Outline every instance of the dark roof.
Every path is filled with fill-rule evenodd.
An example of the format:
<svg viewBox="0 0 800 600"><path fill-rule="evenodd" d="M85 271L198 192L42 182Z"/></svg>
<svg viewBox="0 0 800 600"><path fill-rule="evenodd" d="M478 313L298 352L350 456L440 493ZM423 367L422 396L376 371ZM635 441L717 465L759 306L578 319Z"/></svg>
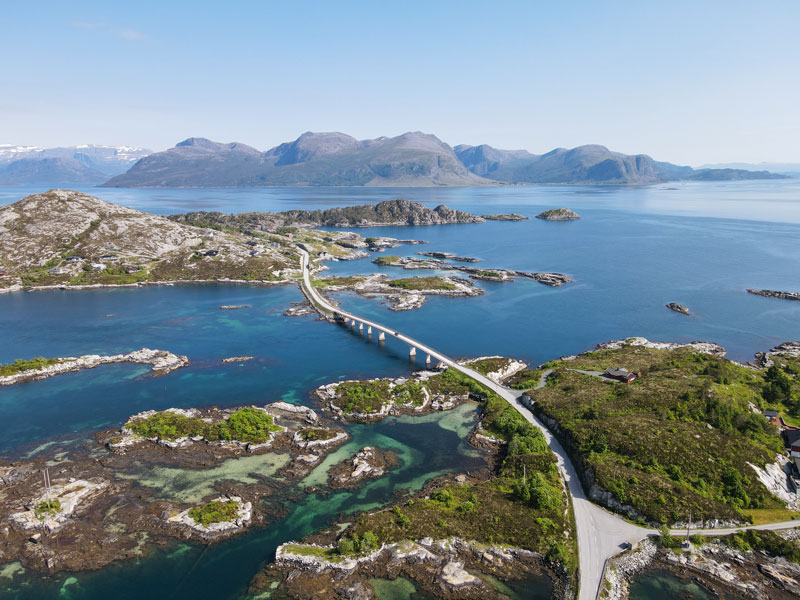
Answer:
<svg viewBox="0 0 800 600"><path fill-rule="evenodd" d="M622 368L618 368L614 369L610 368L606 370L606 374L613 376L620 376L624 377L629 375L630 374L626 369Z"/></svg>
<svg viewBox="0 0 800 600"><path fill-rule="evenodd" d="M774 410L766 410L765 412L764 410L764 415L769 418L776 418L779 416L779 412Z"/></svg>
<svg viewBox="0 0 800 600"><path fill-rule="evenodd" d="M783 430L782 434L787 445L791 446L793 444L800 441L800 430Z"/></svg>

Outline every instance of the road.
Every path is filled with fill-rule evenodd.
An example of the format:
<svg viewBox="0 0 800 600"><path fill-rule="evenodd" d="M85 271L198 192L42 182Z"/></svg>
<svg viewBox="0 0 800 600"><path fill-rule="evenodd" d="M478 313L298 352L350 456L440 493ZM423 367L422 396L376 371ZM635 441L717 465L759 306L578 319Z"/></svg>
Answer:
<svg viewBox="0 0 800 600"><path fill-rule="evenodd" d="M378 323L357 316L333 306L322 297L311 284L308 252L298 247L301 257L303 288L307 297L317 308L330 313L339 313L344 317L374 328L408 344L472 378L498 394L527 420L541 430L551 450L556 455L558 467L572 497L578 545L580 578L578 600L595 600L601 585L606 561L621 551L627 544L634 545L646 537L656 535L657 531L634 525L617 515L593 503L587 498L575 468L561 444L549 430L521 402L522 391L510 389L496 383L474 370L464 366L447 356L416 340ZM697 531L692 533L705 533L723 535L725 530ZM544 387L549 371L542 375L538 387ZM765 529L769 526L759 526L755 529ZM674 535L686 530L675 530ZM799 526L798 522L790 526Z"/></svg>

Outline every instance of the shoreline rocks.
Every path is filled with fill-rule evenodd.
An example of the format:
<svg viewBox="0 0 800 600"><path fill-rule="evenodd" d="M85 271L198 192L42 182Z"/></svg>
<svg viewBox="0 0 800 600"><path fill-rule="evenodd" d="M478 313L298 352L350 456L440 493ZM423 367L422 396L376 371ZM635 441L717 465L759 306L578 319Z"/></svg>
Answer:
<svg viewBox="0 0 800 600"><path fill-rule="evenodd" d="M106 364L121 363L150 364L152 368L152 375L164 375L190 364L188 357L181 355L177 355L167 351L144 348L127 354L107 355L86 355L78 357L68 357L60 358L58 363L38 369L33 369L0 378L0 386L38 380L67 373L90 369Z"/></svg>
<svg viewBox="0 0 800 600"><path fill-rule="evenodd" d="M365 553L341 556L336 554L333 546L290 542L277 547L275 561L255 581L256 591L266 587L277 588L293 597L315 597L325 600L344 597L359 598L375 598L375 593L370 583L371 578L395 579L400 576L410 579L424 593L437 597L470 600L498 600L508 597L478 575L485 572L501 579L521 579L533 573L545 573L552 578L554 574L545 567L541 555L524 549L470 541L456 537L441 539L426 538L383 544L379 548Z"/></svg>
<svg viewBox="0 0 800 600"><path fill-rule="evenodd" d="M547 210L535 216L535 218L550 221L568 221L581 219L580 215L568 208L560 208L554 209Z"/></svg>
<svg viewBox="0 0 800 600"><path fill-rule="evenodd" d="M687 343L652 342L642 337L633 337L623 340L614 340L598 344L594 350L599 350L608 349L613 350L620 349L626 346L640 346L645 348L663 350L672 350L680 348L691 348L696 352L716 356L721 358L726 356L726 350L717 344L712 342L695 341Z"/></svg>
<svg viewBox="0 0 800 600"><path fill-rule="evenodd" d="M356 455L333 466L328 472L328 484L331 489L357 489L365 480L378 478L384 475L387 470L399 466L398 456L392 452L384 452L374 446L368 446L361 449Z"/></svg>

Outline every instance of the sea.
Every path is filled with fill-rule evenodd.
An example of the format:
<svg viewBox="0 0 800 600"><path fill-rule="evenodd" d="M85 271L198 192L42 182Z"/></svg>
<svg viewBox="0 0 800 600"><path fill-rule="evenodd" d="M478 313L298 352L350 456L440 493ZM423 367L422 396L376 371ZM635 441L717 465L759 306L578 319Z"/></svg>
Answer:
<svg viewBox="0 0 800 600"><path fill-rule="evenodd" d="M485 188L329 188L149 189L74 188L111 202L162 215L198 210L232 212L327 208L403 198L434 207L441 204L476 214L518 213L532 218L519 222L354 229L362 235L381 235L429 242L390 249L386 253L409 257L420 251L441 251L478 258L478 267L567 273L574 281L555 289L521 277L506 283L478 282L485 295L471 298L430 297L418 311L392 312L381 301L344 293L336 297L346 309L396 328L453 357L514 356L533 364L591 349L599 342L636 336L666 342L713 341L725 347L730 358L744 362L784 341L800 340L800 302L754 296L747 288L800 291L800 179L764 181L671 183L639 187L589 186L508 186ZM260 404L280 400L316 407L310 392L321 384L343 379L404 375L425 365L396 340L379 345L364 336L317 320L315 316L287 317L282 312L303 298L297 288L218 284L117 289L22 292L0 295L0 363L31 357L121 353L149 346L189 356L192 365L160 378L148 377L146 365L112 365L0 389L0 457L13 460L66 450L77 444L91 444L95 432L119 426L132 414L153 408ZM476 406L466 405L454 411L419 417L390 418L378 424L348 426L353 439L296 486L297 490L324 482L326 469L368 444L398 452L403 466L357 491L286 498L286 517L210 547L179 543L94 572L43 576L25 571L17 563L0 564L0 599L13 598L245 598L252 577L273 558L278 544L304 536L342 516L387 505L397 490L418 490L434 476L481 467L482 459L464 440L475 421ZM140 483L181 501L200 501L218 478L248 478L247 469L231 467L231 473L176 473L167 469L142 471ZM636 600L703 594L665 572L640 575L630 594ZM376 266L368 259L327 263L330 275L383 272L400 277L435 274ZM542 579L506 589L512 598L548 598L549 588ZM411 581L376 583L382 599L416 597ZM544 209L568 207L582 215L579 221L549 222L533 218ZM2 186L1 205L56 186ZM689 306L692 316L680 315L664 307L671 301ZM248 363L221 363L222 357L254 355ZM219 310L223 304L250 305L239 311Z"/></svg>

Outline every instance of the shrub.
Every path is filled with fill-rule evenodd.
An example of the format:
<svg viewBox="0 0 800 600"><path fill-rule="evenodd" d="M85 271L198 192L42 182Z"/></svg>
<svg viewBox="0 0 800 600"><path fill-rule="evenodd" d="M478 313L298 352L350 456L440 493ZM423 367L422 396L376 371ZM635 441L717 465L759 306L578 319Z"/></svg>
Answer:
<svg viewBox="0 0 800 600"><path fill-rule="evenodd" d="M189 517L202 526L207 527L213 523L224 522L230 522L236 519L240 503L233 500L214 500L201 507L192 508L189 512Z"/></svg>

